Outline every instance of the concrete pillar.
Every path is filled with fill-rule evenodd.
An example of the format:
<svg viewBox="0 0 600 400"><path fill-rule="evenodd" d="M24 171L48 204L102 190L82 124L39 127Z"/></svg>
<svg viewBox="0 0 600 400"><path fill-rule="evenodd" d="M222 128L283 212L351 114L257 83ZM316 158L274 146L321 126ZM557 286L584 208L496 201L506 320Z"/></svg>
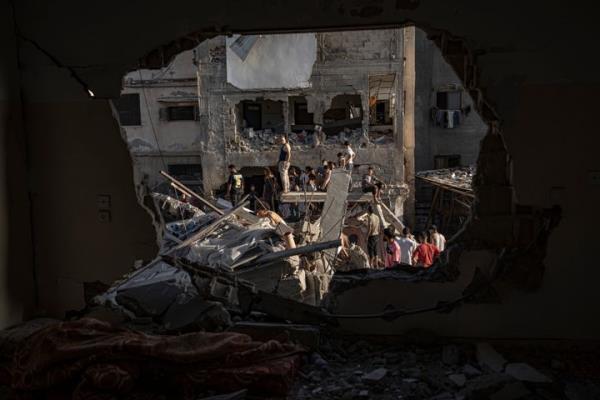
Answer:
<svg viewBox="0 0 600 400"><path fill-rule="evenodd" d="M415 57L415 27L404 27L403 42L404 68L402 76L403 98L403 112L402 128L403 132L402 137L404 160L404 175L405 181L409 188L409 193L404 205L405 215L406 220L412 228L415 224L415 162L414 158L415 142L415 102L416 70L415 66L416 62Z"/></svg>

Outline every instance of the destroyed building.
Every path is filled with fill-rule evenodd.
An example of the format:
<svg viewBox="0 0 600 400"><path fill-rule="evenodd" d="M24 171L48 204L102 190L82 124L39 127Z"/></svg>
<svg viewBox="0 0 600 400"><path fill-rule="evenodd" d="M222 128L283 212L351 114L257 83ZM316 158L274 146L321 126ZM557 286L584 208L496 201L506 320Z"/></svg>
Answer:
<svg viewBox="0 0 600 400"><path fill-rule="evenodd" d="M174 398L243 398L246 393L294 398L469 399L600 399L596 338L600 337L598 271L594 251L597 234L600 172L596 115L600 59L595 49L599 27L591 4L568 6L563 2L448 2L360 0L250 2L227 0L216 2L181 1L171 4L150 0L143 3L118 1L90 2L0 1L0 41L6 51L0 61L0 147L4 156L0 184L0 246L0 396L15 389L26 398L99 398ZM467 217L443 256L444 263L426 270L336 271L322 309L275 295L248 291L242 301L247 309L225 306L228 286L247 288L242 282L194 265L181 265L165 256L165 277L174 270L178 277L204 277L203 292L168 293L169 307L198 324L171 333L152 329L167 316L157 308L133 320L114 310L89 310L88 300L116 288L153 261L158 253L156 229L139 184L151 180L134 168L119 114L112 104L119 99L125 74L141 69L156 74L165 69L174 57L220 35L243 36L374 29L401 29L414 26L423 30L458 77L475 110L489 128L479 148L476 169L453 169L456 158L447 157L436 164L431 156L454 154L432 148L427 165L414 167L415 179L426 180L434 188L470 197ZM415 114L418 82L410 77L416 72L417 39L404 31L403 97L411 101L403 101L403 150L418 148L418 124L437 122L431 109L438 99L431 96L423 114ZM130 284L117 296L125 309L134 309L143 287ZM185 168L179 176L199 177L198 168ZM405 156L408 186L412 164L419 161ZM217 332L231 322L239 331ZM141 95L141 112L153 105ZM470 180L471 192L461 186ZM54 390L68 389L61 397Z"/></svg>
<svg viewBox="0 0 600 400"><path fill-rule="evenodd" d="M320 165L322 160L335 160L345 140L350 140L357 152L356 183L369 165L375 167L378 175L391 185L407 185L408 191L397 192L391 205L397 215L412 219L414 215L415 171L475 164L481 139L487 131L487 126L475 110L469 93L435 44L417 28L414 47L406 48L404 28L320 33L216 37L175 57L170 64L159 70L138 70L125 75L123 93L117 104L140 182L154 188L162 181L158 172L166 161L169 172L191 186L200 186L209 193L220 188L227 177L227 165L235 164L248 180L262 186L262 167L275 167L278 153L277 136L288 132L293 151L292 165L301 168ZM417 213L431 202L432 192L420 185L418 193ZM408 76L403 72L406 57L415 58L417 74ZM415 88L415 99L405 100L405 84ZM403 122L405 118L415 119L415 132L405 128ZM314 136L315 126L322 127L324 137ZM405 193L412 197L408 209L404 210ZM414 107L405 107L404 101L414 101Z"/></svg>

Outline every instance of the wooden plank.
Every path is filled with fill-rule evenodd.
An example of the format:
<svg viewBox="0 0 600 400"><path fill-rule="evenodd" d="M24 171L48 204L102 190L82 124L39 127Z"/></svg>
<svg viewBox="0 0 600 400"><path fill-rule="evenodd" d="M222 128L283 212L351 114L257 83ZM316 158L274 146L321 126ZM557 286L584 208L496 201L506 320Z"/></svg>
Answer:
<svg viewBox="0 0 600 400"><path fill-rule="evenodd" d="M172 182L178 188L185 193L195 198L220 215L224 214L223 210L219 209L210 202L199 195L186 186L178 180L170 175L164 171L160 171L160 174Z"/></svg>

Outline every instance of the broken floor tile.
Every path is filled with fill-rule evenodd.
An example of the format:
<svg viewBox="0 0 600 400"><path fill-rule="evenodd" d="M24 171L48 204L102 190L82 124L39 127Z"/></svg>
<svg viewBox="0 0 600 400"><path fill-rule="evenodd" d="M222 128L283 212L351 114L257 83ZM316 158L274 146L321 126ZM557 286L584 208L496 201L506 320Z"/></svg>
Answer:
<svg viewBox="0 0 600 400"><path fill-rule="evenodd" d="M547 383L552 382L552 379L538 371L538 370L525 363L512 363L505 366L505 373L521 381L533 382L540 383Z"/></svg>
<svg viewBox="0 0 600 400"><path fill-rule="evenodd" d="M478 343L476 346L476 354L478 362L480 366L485 367L495 372L501 372L507 362L505 358L494 349L490 344L486 343Z"/></svg>

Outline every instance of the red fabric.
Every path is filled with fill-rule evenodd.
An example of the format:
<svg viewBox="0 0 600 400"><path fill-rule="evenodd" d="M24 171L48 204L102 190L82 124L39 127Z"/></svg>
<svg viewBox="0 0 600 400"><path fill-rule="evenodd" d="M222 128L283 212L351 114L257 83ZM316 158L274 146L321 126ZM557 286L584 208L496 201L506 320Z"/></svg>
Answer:
<svg viewBox="0 0 600 400"><path fill-rule="evenodd" d="M400 247L394 239L390 244L390 242L386 243L385 266L386 268L390 268L399 263L401 259L401 251Z"/></svg>
<svg viewBox="0 0 600 400"><path fill-rule="evenodd" d="M413 259L416 260L415 265L419 265L427 268L432 265L435 259L439 256L440 252L438 248L435 245L427 243L422 243L418 245L413 254Z"/></svg>
<svg viewBox="0 0 600 400"><path fill-rule="evenodd" d="M246 388L262 394L284 395L288 391L304 350L298 346L273 341L261 342L253 341L250 336L237 333L191 333L178 336L147 335L140 332L112 328L109 324L91 319L83 319L78 321L61 323L42 330L32 336L15 354L12 375L12 388L25 391L44 391L63 385L72 385L74 399L99 399L114 395L126 394L156 386L170 394L179 393L174 398L193 398L195 387L220 389L229 391Z"/></svg>

